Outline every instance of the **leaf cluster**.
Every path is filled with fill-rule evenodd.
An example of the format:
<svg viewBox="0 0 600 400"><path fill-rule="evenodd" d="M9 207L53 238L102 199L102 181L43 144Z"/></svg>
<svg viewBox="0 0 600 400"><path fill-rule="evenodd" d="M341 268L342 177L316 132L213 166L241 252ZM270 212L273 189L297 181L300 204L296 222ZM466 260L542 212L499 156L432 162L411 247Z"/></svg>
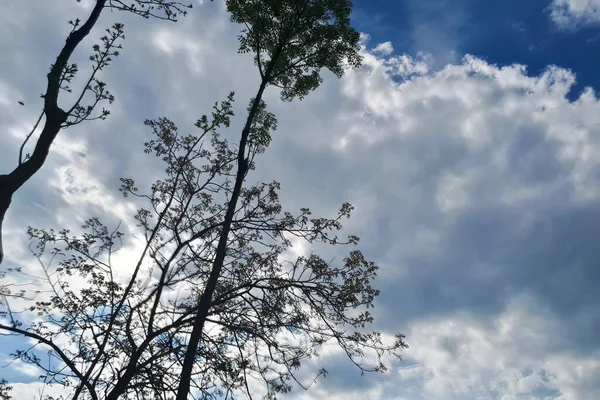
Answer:
<svg viewBox="0 0 600 400"><path fill-rule="evenodd" d="M303 98L322 83L320 70L324 67L340 78L346 68L360 66L362 60L359 43L360 35L350 24L352 4L349 0L226 0L227 8L231 15L231 20L244 26L239 38L240 45L239 52L253 54L255 62L263 79L267 79L270 84L280 88L282 100L290 101L296 98Z"/></svg>

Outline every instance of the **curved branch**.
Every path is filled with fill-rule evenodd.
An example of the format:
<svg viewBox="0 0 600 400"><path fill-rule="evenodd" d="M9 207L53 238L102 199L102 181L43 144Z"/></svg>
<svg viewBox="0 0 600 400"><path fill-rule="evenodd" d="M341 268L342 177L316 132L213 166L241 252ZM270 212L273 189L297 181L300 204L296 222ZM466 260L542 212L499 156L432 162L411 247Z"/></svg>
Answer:
<svg viewBox="0 0 600 400"><path fill-rule="evenodd" d="M98 400L98 398L91 383L83 378L84 377L67 355L55 344L51 341L35 333L25 330L1 324L0 325L0 329L20 334L27 337L37 340L41 343L45 344L52 348L59 356L61 359L81 381L82 383L88 390L92 399L94 400Z"/></svg>

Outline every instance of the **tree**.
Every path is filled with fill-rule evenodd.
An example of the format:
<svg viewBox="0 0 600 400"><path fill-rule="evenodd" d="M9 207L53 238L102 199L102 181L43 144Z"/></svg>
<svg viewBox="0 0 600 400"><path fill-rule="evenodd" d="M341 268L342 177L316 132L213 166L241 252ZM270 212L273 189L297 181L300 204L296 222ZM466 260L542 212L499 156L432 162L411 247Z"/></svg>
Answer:
<svg viewBox="0 0 600 400"><path fill-rule="evenodd" d="M116 399L121 398L166 399L177 391L185 355L189 353L189 339L197 317L199 302L208 286L236 176L237 149L220 136L218 128L230 126L232 96L215 106L211 118L204 116L197 122L200 134L181 135L173 122L165 118L146 122L155 137L145 144L145 153L152 153L165 163L166 178L155 181L148 193L139 189L131 178L122 179L122 193L140 200L148 206L139 208L134 218L143 233L145 245L135 265L112 265L125 235L117 229L111 231L97 219L89 219L78 236L67 232L29 228L46 282L51 289L50 297L33 300L28 311L37 314L36 323L17 320L18 313L9 313L11 324L0 326L6 332L23 335L49 347L51 358L61 361L50 365L32 349L15 351L13 356L44 369L44 381L72 387L69 399ZM342 220L350 216L352 207L345 203L334 218L314 218L308 208L295 213L283 212L278 197L279 183L273 182L246 187L241 192L226 247L226 259L210 303L200 346L195 351L195 366L190 384L207 399L231 398L235 392L248 391L253 378L263 382L270 396L289 391L302 361L316 354L321 347L330 342L339 345L362 371L384 371L383 363L364 364L361 358L365 351L398 356L405 346L402 334L389 344L378 334L362 332L373 320L369 312L378 293L371 285L378 268L354 248L342 262L329 262L314 253L292 258L288 251L293 237L314 244L356 246L358 238L351 236L344 240L337 236ZM251 159L265 148L257 139L277 125L273 115L261 108L250 130ZM124 283L115 276L126 267L133 271Z"/></svg>
<svg viewBox="0 0 600 400"><path fill-rule="evenodd" d="M252 53L262 79L255 98L251 102L245 125L242 131L237 153L237 169L234 186L227 208L212 267L206 286L200 298L197 312L182 368L176 399L187 400L193 367L214 293L225 262L228 239L242 190L243 183L250 166L250 154L253 149L247 149L251 130L260 112L264 110L263 93L267 86L272 85L280 88L282 100L290 101L296 98L302 98L318 87L322 80L319 72L323 68L327 68L339 77L343 74L345 61L351 68L360 66L361 58L358 52L360 34L350 26L351 2L347 0L226 0L232 21L246 26L239 38L240 44L239 52ZM261 136L262 141L270 141L268 128Z"/></svg>
<svg viewBox="0 0 600 400"><path fill-rule="evenodd" d="M104 119L110 114L105 108L94 114L99 103L112 103L114 99L106 87L105 83L98 78L98 73L108 65L119 54L120 42L124 37L123 24L115 23L101 39L101 44L94 45L91 58L92 70L74 104L67 108L62 108L58 105L61 91L72 93L71 84L78 71L78 65L69 61L75 50L96 24L102 12L106 9L111 9L130 12L145 18L156 18L175 21L178 15L187 13L185 9L191 7L191 3L185 4L176 0L133 0L125 2L121 0L97 0L85 22L78 19L69 22L72 29L47 76L47 84L43 99L43 106L39 118L23 142L19 150L17 166L7 174L0 174L0 264L4 256L2 241L2 226L5 215L11 203L13 194L42 167L49 153L52 144L61 129L69 128L87 120ZM24 154L25 147L41 125L41 129L32 153Z"/></svg>
<svg viewBox="0 0 600 400"><path fill-rule="evenodd" d="M211 116L203 116L195 123L200 133L182 135L174 123L166 118L145 121L154 138L145 143L145 151L165 163L165 177L156 181L149 189L138 189L134 179L122 178L122 194L141 202L134 219L144 238L144 247L133 265L113 265L125 233L110 229L97 218L88 220L81 233L30 228L28 232L34 243L51 294L30 304L28 311L38 314L34 323L17 320L18 314L6 310L10 323L0 325L0 331L26 336L49 348L55 364L42 362L35 349L15 351L14 356L45 370L44 381L72 387L68 399L187 399L191 388L207 399L232 398L242 391L252 398L251 382L262 382L268 399L291 389L293 382L302 383L297 375L299 366L328 343L338 345L361 371L384 371L383 356L399 357L406 345L401 334L390 340L366 329L373 320L370 310L379 291L371 286L378 268L357 249L358 237L338 237L342 220L351 216L352 206L344 203L333 218L313 217L308 207L294 213L284 212L278 198L279 183L273 182L244 187L245 176L254 168L256 157L266 150L278 125L275 116L268 111L262 96L268 86L280 87L283 101L304 97L319 85L323 66L340 77L346 67L360 66L358 35L349 25L351 6L348 0L227 1L232 20L247 25L240 38L240 52L252 52L262 80L256 95L249 103L245 125L236 146L221 136L221 130L230 126L234 93L214 106ZM349 246L353 247L342 261L327 261L316 253L317 246ZM310 244L313 252L297 257L289 253L293 237ZM132 270L126 281L118 279L118 271ZM362 357L369 352L379 361L370 364Z"/></svg>

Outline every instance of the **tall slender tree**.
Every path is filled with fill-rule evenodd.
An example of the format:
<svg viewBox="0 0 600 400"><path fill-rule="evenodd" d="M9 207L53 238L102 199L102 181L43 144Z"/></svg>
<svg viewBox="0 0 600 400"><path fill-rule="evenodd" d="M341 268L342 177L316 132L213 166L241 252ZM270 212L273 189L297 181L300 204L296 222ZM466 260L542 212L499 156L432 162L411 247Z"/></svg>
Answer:
<svg viewBox="0 0 600 400"><path fill-rule="evenodd" d="M205 288L200 298L198 309L185 356L176 400L187 400L194 363L214 293L226 259L228 239L246 175L250 169L248 144L252 126L264 105L262 98L266 88L271 85L280 88L282 100L291 101L296 98L301 99L319 86L322 81L320 70L326 68L340 78L346 67L358 67L362 64L359 52L359 33L350 26L351 0L226 0L232 22L244 25L244 29L239 37L240 45L239 52L252 54L260 75L261 81L255 97L252 101L238 145L236 177L223 224L212 268Z"/></svg>
<svg viewBox="0 0 600 400"><path fill-rule="evenodd" d="M191 3L183 3L177 0L96 0L85 22L78 19L69 21L72 29L48 73L46 91L42 94L43 102L42 110L38 119L18 150L18 163L13 170L5 174L0 174L0 263L2 263L4 252L2 244L2 227L5 215L11 203L13 194L30 179L44 164L55 139L61 130L78 124L86 120L105 119L110 113L105 107L100 111L95 110L100 103L111 103L114 99L106 87L105 83L98 78L99 73L119 54L120 42L124 37L123 24L115 23L101 39L101 43L93 46L93 54L90 58L92 65L92 71L86 79L75 102L69 106L63 108L59 104L60 93L64 91L71 93L73 81L79 69L77 64L69 62L71 57L77 48L90 33L104 10L109 9L130 12L145 18L157 18L176 22L178 15L186 13L186 9L191 7ZM34 137L38 137L32 152L24 154L26 145Z"/></svg>

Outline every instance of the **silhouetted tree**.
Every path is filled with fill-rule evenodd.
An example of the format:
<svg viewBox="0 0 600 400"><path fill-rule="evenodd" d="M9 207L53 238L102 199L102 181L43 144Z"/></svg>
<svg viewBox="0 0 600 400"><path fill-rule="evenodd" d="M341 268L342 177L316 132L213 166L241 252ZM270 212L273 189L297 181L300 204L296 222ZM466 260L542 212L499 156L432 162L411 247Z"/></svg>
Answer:
<svg viewBox="0 0 600 400"><path fill-rule="evenodd" d="M250 161L253 149L247 144L253 144L250 135L253 125L264 115L273 118L270 114L264 114L265 107L262 97L266 88L271 85L281 88L281 100L290 101L296 98L302 98L318 87L322 80L319 71L325 67L338 76L342 76L345 66L358 67L361 63L359 52L359 33L350 26L352 3L348 0L226 0L227 8L231 15L231 20L245 26L239 37L241 53L252 53L261 78L256 96L251 102L248 115L240 138L237 153L237 169L214 260L206 286L200 298L197 312L184 361L176 400L186 400L189 390L192 371L215 289L226 259L228 240L242 191L243 183L250 166ZM258 141L268 143L271 125L258 134Z"/></svg>
<svg viewBox="0 0 600 400"><path fill-rule="evenodd" d="M145 144L145 152L154 154L165 162L166 177L155 182L147 193L137 188L133 179L122 178L122 192L148 204L137 211L134 218L143 233L145 245L134 263L114 265L124 233L109 229L97 219L89 219L78 236L66 231L29 229L51 294L45 299L43 293L25 310L37 314L34 322L19 321L17 312L6 313L11 324L0 324L0 331L26 336L49 348L52 358L61 361L51 365L36 355L35 348L16 351L13 356L44 370L44 381L72 387L68 399L171 398L176 395L190 340L214 265L235 186L238 149L220 136L219 129L230 125L233 95L215 106L211 118L204 116L196 123L200 134L181 135L174 123L165 118L146 122L155 137ZM303 360L316 354L323 344L333 343L341 347L362 371L384 371L383 363L364 364L362 357L366 350L380 357L387 353L397 357L405 346L402 335L387 343L380 334L363 331L373 320L369 312L378 293L371 285L378 268L354 248L340 263L328 262L316 253L293 257L289 251L293 237L311 244L355 246L359 240L352 235L344 240L337 236L342 220L350 216L352 206L344 204L334 218L314 218L308 208L294 214L283 211L278 199L279 183L273 182L242 188L227 240L225 260L209 304L199 345L194 351L194 366L189 384L207 399L231 398L236 391L248 391L252 377L264 382L269 396L288 391ZM274 116L261 105L249 133L249 165L252 169L254 156L264 150L266 141L261 140L277 126ZM116 277L123 271L132 271L126 282Z"/></svg>

